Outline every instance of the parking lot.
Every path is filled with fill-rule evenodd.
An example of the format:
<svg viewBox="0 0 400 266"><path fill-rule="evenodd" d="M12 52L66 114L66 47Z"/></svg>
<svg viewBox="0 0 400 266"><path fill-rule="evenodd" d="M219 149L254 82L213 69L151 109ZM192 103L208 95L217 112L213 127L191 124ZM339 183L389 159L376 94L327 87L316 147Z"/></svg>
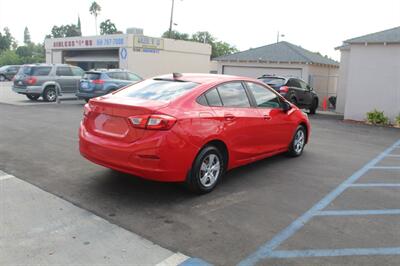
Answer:
<svg viewBox="0 0 400 266"><path fill-rule="evenodd" d="M128 230L148 239L165 248L191 256L216 265L254 265L400 265L400 142L400 133L398 129L375 127L343 122L340 116L318 114L311 117L312 130L311 141L300 158L288 158L282 154L229 172L214 192L201 196L190 194L181 185L151 182L109 170L88 162L78 154L78 128L82 114L83 101L67 99L60 104L38 102L32 103L22 96L0 91L0 170L16 176ZM7 83L2 83L0 89L7 90Z"/></svg>

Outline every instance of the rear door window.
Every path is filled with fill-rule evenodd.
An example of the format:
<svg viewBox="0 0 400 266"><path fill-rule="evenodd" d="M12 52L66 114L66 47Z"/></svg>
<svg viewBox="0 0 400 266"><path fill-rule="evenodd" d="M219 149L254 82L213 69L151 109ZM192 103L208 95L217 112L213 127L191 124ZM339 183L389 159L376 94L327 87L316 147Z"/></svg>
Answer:
<svg viewBox="0 0 400 266"><path fill-rule="evenodd" d="M127 71L128 79L128 80L135 81L139 81L143 79L135 74L128 72Z"/></svg>
<svg viewBox="0 0 400 266"><path fill-rule="evenodd" d="M291 87L300 88L301 88L301 86L299 82L295 79L290 79L288 82L287 86Z"/></svg>
<svg viewBox="0 0 400 266"><path fill-rule="evenodd" d="M49 75L52 68L53 67L32 67L30 70L30 74L28 75L35 76L47 76Z"/></svg>
<svg viewBox="0 0 400 266"><path fill-rule="evenodd" d="M159 79L150 79L142 82L136 83L125 88L126 89L121 90L114 94L115 96L122 97L129 97L147 100L162 101L166 102L174 100L188 92L197 86L198 86L198 83L191 82Z"/></svg>
<svg viewBox="0 0 400 266"><path fill-rule="evenodd" d="M121 80L127 80L127 76L125 72L110 72L106 74L112 79Z"/></svg>
<svg viewBox="0 0 400 266"><path fill-rule="evenodd" d="M70 67L57 67L56 74L58 76L73 76L73 74Z"/></svg>
<svg viewBox="0 0 400 266"><path fill-rule="evenodd" d="M77 67L72 67L71 70L72 68L72 72L74 76L83 76L84 74L84 72L81 68Z"/></svg>
<svg viewBox="0 0 400 266"><path fill-rule="evenodd" d="M209 106L213 106L218 107L223 105L221 99L217 90L218 89L212 89L205 93L206 102L207 101Z"/></svg>
<svg viewBox="0 0 400 266"><path fill-rule="evenodd" d="M222 101L224 107L250 107L250 103L245 90L241 82L231 82L233 83L228 83L218 86L218 91Z"/></svg>

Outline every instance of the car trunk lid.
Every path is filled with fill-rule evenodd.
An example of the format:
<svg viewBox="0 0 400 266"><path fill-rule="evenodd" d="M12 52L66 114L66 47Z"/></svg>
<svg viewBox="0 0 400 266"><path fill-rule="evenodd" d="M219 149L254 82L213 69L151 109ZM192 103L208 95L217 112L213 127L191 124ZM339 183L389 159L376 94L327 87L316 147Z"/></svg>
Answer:
<svg viewBox="0 0 400 266"><path fill-rule="evenodd" d="M167 105L167 103L126 97L123 98L119 97L102 97L100 98L91 100L89 104L90 112L87 121L87 127L90 132L98 136L112 139L127 143L131 143L136 141L142 137L146 129L134 128L129 118L133 116L142 115L151 115L159 109Z"/></svg>

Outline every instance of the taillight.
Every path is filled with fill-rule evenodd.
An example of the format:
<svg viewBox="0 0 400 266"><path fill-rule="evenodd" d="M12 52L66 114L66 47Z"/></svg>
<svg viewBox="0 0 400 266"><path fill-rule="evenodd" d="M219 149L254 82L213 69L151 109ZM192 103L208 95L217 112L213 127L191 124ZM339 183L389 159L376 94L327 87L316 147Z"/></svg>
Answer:
<svg viewBox="0 0 400 266"><path fill-rule="evenodd" d="M94 84L104 84L105 81L101 79L98 79L90 81Z"/></svg>
<svg viewBox="0 0 400 266"><path fill-rule="evenodd" d="M138 116L130 117L130 120L133 126L137 128L147 129L154 130L167 130L171 128L175 123L177 119L171 116L165 115L140 115Z"/></svg>
<svg viewBox="0 0 400 266"><path fill-rule="evenodd" d="M83 116L86 117L88 116L91 110L88 103L84 105Z"/></svg>
<svg viewBox="0 0 400 266"><path fill-rule="evenodd" d="M279 92L285 94L289 92L289 88L287 86L284 86L280 87L280 88Z"/></svg>
<svg viewBox="0 0 400 266"><path fill-rule="evenodd" d="M25 80L26 84L30 85L34 85L37 81L38 80L34 77L29 76L29 78L28 76Z"/></svg>

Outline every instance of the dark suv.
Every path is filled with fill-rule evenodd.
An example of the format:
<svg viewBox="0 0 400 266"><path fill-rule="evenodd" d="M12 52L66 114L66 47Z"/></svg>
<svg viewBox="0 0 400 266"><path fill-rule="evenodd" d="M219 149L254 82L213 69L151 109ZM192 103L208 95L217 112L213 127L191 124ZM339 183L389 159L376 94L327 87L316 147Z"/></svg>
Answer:
<svg viewBox="0 0 400 266"><path fill-rule="evenodd" d="M0 67L0 81L10 80L11 81L15 75L16 75L19 70L20 66L18 65L7 65Z"/></svg>
<svg viewBox="0 0 400 266"><path fill-rule="evenodd" d="M87 71L84 75L80 82L79 88L76 95L79 99L84 99L85 101L89 101L89 99L107 94L125 86L141 81L143 79L141 77L133 73L124 70L116 69L106 70L108 69L103 69L99 70L95 70Z"/></svg>
<svg viewBox="0 0 400 266"><path fill-rule="evenodd" d="M300 108L310 109L310 114L315 114L317 107L318 109L319 100L317 94L313 90L307 83L300 79L291 77L286 77L271 75L262 75L264 76L257 78L262 81L271 87L278 92L288 100Z"/></svg>

